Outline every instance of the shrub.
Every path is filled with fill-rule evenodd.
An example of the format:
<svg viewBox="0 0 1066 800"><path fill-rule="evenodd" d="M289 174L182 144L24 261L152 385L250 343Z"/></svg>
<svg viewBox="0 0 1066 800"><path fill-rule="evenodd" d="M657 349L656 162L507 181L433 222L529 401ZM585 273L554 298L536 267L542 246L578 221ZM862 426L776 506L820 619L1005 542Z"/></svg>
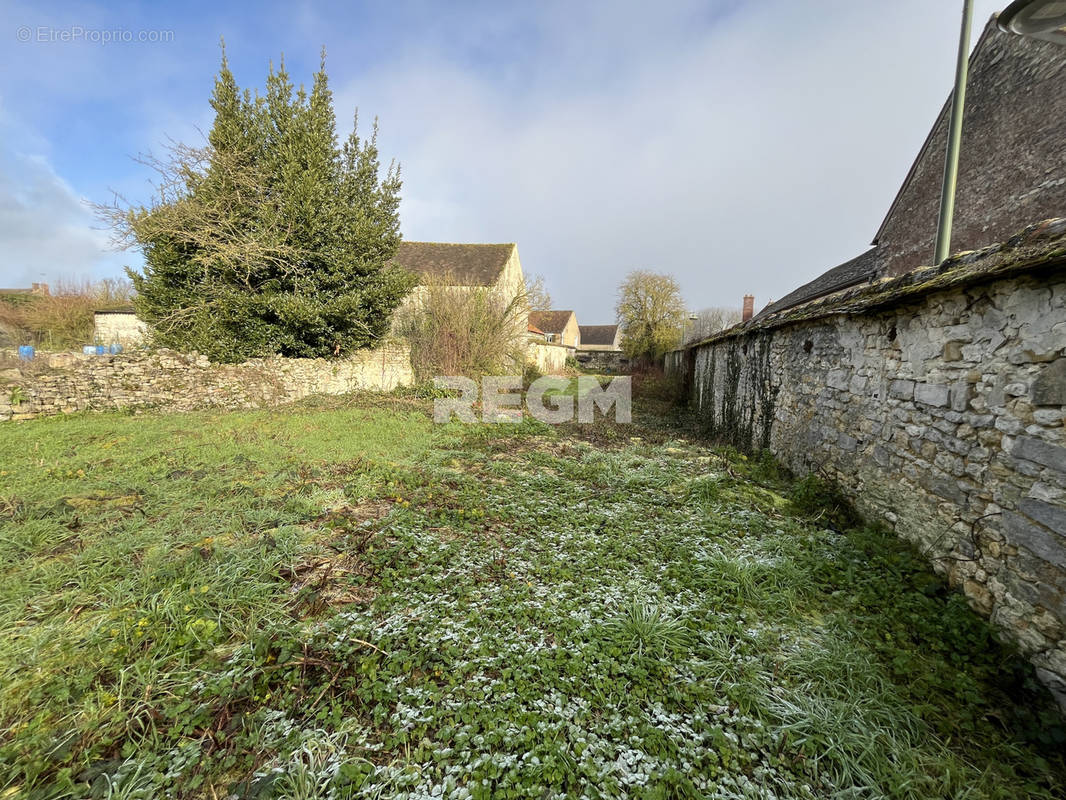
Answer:
<svg viewBox="0 0 1066 800"><path fill-rule="evenodd" d="M40 295L15 295L0 301L0 336L14 344L30 344L47 349L67 349L93 342L95 310L129 303L132 292L131 284L125 280L106 279L100 281L60 282L52 294Z"/></svg>
<svg viewBox="0 0 1066 800"><path fill-rule="evenodd" d="M399 314L397 330L410 341L413 367L419 380L426 381L437 375L463 375L471 377L522 372L525 359L525 327L528 314L523 291L511 297L506 292L488 287L456 286L454 280L445 275L424 277L421 286L415 290L411 305Z"/></svg>

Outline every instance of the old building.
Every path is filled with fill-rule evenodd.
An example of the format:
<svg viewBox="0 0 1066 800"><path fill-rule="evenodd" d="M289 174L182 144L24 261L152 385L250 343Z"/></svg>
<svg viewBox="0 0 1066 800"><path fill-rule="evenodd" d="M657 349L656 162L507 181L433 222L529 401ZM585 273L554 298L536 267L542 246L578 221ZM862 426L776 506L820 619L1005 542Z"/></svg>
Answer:
<svg viewBox="0 0 1066 800"><path fill-rule="evenodd" d="M1035 221L1061 216L1066 210L1066 54L1066 46L1001 32L992 18L971 53L962 134L954 220L950 252L957 253L1005 240ZM767 307L759 316L879 278L901 275L933 261L951 98L950 94L873 239L873 248L826 272Z"/></svg>
<svg viewBox="0 0 1066 800"><path fill-rule="evenodd" d="M402 241L394 258L395 263L426 280L435 280L459 287L495 289L511 299L524 291L524 277L516 243L492 244L419 242ZM416 287L406 303L416 303L423 293Z"/></svg>
<svg viewBox="0 0 1066 800"><path fill-rule="evenodd" d="M620 326L616 324L610 325L597 325L579 326L580 342L575 354L576 361L584 368L609 373L625 371L629 368L629 361L622 351L620 346L621 338Z"/></svg>
<svg viewBox="0 0 1066 800"><path fill-rule="evenodd" d="M109 345L115 344L128 347L143 343L146 338L148 327L142 320L138 318L133 306L94 310L94 342L98 344Z"/></svg>
<svg viewBox="0 0 1066 800"><path fill-rule="evenodd" d="M580 344L578 348L581 351L604 351L617 352L621 350L620 343L620 327L616 324L610 325L579 325Z"/></svg>
<svg viewBox="0 0 1066 800"><path fill-rule="evenodd" d="M951 258L932 264L946 146L947 106L941 113L876 234L872 248L798 288L747 321L668 356L668 368L678 375L693 412L709 432L747 451L768 450L795 473L818 473L841 487L864 516L884 524L918 546L931 563L1034 662L1036 673L1066 710L1066 334L1066 94L1066 47L1000 32L990 22L970 57Z"/></svg>
<svg viewBox="0 0 1066 800"><path fill-rule="evenodd" d="M576 349L580 344L580 331L575 313L571 310L552 310L550 311L535 311L530 313L528 322L543 331L548 341Z"/></svg>

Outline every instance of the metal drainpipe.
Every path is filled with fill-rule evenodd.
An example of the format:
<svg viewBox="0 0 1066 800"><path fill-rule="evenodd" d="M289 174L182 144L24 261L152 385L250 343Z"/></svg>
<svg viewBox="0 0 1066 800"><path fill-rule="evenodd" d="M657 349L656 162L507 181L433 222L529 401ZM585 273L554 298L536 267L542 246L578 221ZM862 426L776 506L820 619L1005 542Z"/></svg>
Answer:
<svg viewBox="0 0 1066 800"><path fill-rule="evenodd" d="M940 206L934 263L939 265L949 256L954 208L962 125L968 69L969 46L972 17L972 0L964 0L963 14L949 126L948 141Z"/></svg>

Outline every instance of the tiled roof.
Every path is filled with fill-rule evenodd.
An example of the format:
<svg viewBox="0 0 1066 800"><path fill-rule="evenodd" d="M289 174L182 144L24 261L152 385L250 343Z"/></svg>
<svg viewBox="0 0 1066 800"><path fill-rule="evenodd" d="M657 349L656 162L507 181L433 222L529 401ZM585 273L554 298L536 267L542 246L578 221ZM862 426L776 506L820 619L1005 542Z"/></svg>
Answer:
<svg viewBox="0 0 1066 800"><path fill-rule="evenodd" d="M581 345L613 345L617 334L618 328L617 324L611 325L579 325Z"/></svg>
<svg viewBox="0 0 1066 800"><path fill-rule="evenodd" d="M530 313L529 319L529 323L539 328L546 333L562 333L568 321L574 312L571 310L553 310L551 311L534 311Z"/></svg>
<svg viewBox="0 0 1066 800"><path fill-rule="evenodd" d="M701 340L700 345L760 330L769 330L786 325L843 314L866 313L874 309L901 307L933 293L980 283L987 283L1017 274L1030 274L1040 271L1056 270L1060 272L1066 267L1066 218L1051 218L1031 225L1003 242L986 246L978 250L960 252L938 265L925 266L899 276L882 277L841 287L834 291L812 295L807 301L797 301L776 311L762 312L753 319Z"/></svg>
<svg viewBox="0 0 1066 800"><path fill-rule="evenodd" d="M515 247L514 243L498 244L463 244L402 241L393 262L418 275L430 275L438 277L451 276L456 285L473 286L492 286L497 282Z"/></svg>
<svg viewBox="0 0 1066 800"><path fill-rule="evenodd" d="M875 246L860 255L829 270L813 280L803 285L760 311L757 317L783 310L810 300L871 279L876 276L878 250Z"/></svg>

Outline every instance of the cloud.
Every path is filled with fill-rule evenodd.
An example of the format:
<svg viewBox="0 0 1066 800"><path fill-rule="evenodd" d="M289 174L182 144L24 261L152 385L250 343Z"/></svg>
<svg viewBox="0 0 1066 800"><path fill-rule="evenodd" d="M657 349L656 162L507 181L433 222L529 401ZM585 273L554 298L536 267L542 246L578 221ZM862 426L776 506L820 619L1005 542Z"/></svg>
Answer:
<svg viewBox="0 0 1066 800"><path fill-rule="evenodd" d="M44 280L53 282L61 278L103 277L120 273L123 257L109 251L109 236L96 228L94 217L85 201L56 172L43 154L31 151L43 145L40 139L20 127L0 107L0 137L6 144L0 151L0 241L4 245L0 272L4 286L17 287Z"/></svg>
<svg viewBox="0 0 1066 800"><path fill-rule="evenodd" d="M866 248L951 86L961 2L820 0L813 2L716 0L543 2L525 4L418 0L325 10L321 4L264 3L252 13L219 5L185 21L147 6L118 11L97 4L61 4L46 14L16 1L0 13L9 23L178 28L172 45L107 47L31 45L0 50L0 84L23 124L12 138L13 117L0 118L0 220L5 282L83 270L111 275L138 256L100 252L107 243L79 196L102 199L112 187L136 201L145 197L145 173L128 157L158 147L166 134L194 142L211 121L208 101L220 34L224 34L239 82L260 86L268 60L283 51L296 81L309 81L324 43L342 126L358 104L365 122L380 115L382 153L400 158L404 171L403 231L412 240L517 241L526 271L544 274L555 300L591 324L612 319L615 288L628 270L648 267L677 275L691 307L738 305L743 294L754 292L759 306ZM976 0L974 37L999 0Z"/></svg>
<svg viewBox="0 0 1066 800"><path fill-rule="evenodd" d="M381 117L382 152L399 155L406 175L402 223L407 238L467 241L517 241L526 271L544 273L556 301L590 323L612 319L615 288L628 270L647 267L678 275L691 307L738 305L744 292L755 292L761 305L866 248L950 87L958 29L957 13L914 0L891 4L827 2L816 4L596 4L538 5L508 58L502 45L473 56L468 46L440 33L423 32L367 72L336 87L340 118L354 105ZM507 29L487 11L474 30L495 32L507 42ZM975 36L985 21L976 15Z"/></svg>

